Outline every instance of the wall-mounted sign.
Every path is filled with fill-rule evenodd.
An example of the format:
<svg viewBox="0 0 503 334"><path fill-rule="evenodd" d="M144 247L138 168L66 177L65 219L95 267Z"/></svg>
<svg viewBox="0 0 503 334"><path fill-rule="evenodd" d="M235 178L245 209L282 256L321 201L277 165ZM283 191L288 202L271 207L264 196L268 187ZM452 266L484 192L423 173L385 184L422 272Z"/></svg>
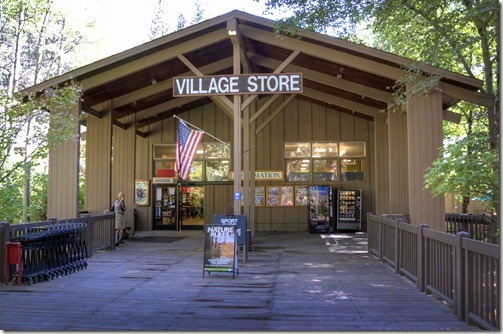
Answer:
<svg viewBox="0 0 503 334"><path fill-rule="evenodd" d="M249 94L263 94L286 93L302 93L303 89L302 73L282 73L278 74L257 74L235 75L203 76L181 77L173 77L173 97L183 96L206 95L226 95Z"/></svg>
<svg viewBox="0 0 503 334"><path fill-rule="evenodd" d="M152 183L155 184L172 184L176 183L175 178L167 177L153 177Z"/></svg>
<svg viewBox="0 0 503 334"><path fill-rule="evenodd" d="M255 180L266 181L266 180L273 181L283 181L283 171L279 170L257 170L259 171L255 171ZM229 173L229 179L232 180L234 179L234 172L232 171L230 172ZM244 179L244 172L241 172L241 179Z"/></svg>

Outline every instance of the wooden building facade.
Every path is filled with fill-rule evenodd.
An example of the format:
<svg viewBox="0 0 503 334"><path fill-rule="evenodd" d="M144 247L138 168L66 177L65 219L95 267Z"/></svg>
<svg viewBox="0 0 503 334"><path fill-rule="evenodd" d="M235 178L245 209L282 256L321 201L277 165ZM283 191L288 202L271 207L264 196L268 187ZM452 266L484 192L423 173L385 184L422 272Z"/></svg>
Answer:
<svg viewBox="0 0 503 334"><path fill-rule="evenodd" d="M326 184L338 189L362 189L362 219L368 213L410 214L412 224L428 223L430 227L442 229L445 201L423 189L423 175L436 157L443 140L442 121L459 121L460 116L448 110L460 100L487 106L493 105L492 98L478 92L483 82L447 71L426 66L431 74L443 74L438 86L427 95L413 97L398 111L389 110L395 81L405 74L403 68L410 60L377 50L316 33L302 31L300 39L275 36L273 21L237 11L226 14L160 38L32 87L39 90L74 79L83 85L83 95L75 111L81 114L86 131L80 135L86 142L86 211L99 214L108 209L119 191L125 192L128 209L128 225L139 231L170 227L173 219L156 208L160 202L176 200L176 228L194 228L211 222L214 214L238 213L246 215L252 231L307 231L308 208L300 197L307 185ZM266 74L273 73L301 73L303 77L302 93L233 95L173 96L173 78L187 76ZM63 144L51 153L50 166L49 215L62 219L77 215L79 143ZM179 118L206 132L189 180L179 180L172 173ZM242 182L233 176L238 169L244 172ZM191 202L192 207L182 208L184 202ZM307 164L307 171L300 168L303 163Z"/></svg>

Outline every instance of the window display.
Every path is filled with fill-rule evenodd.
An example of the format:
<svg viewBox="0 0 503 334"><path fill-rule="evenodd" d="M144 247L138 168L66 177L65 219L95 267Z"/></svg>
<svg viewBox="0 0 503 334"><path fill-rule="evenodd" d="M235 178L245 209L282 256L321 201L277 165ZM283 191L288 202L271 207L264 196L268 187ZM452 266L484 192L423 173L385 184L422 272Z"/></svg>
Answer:
<svg viewBox="0 0 503 334"><path fill-rule="evenodd" d="M308 142L300 143L296 142L294 143L285 143L285 181L290 182L326 182L349 181L365 181L365 168L366 146L365 142Z"/></svg>

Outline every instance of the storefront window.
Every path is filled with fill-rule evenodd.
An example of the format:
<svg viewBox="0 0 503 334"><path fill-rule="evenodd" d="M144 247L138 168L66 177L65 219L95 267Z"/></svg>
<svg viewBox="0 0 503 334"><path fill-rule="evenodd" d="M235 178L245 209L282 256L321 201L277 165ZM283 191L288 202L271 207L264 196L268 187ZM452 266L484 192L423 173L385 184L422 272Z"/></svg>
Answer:
<svg viewBox="0 0 503 334"><path fill-rule="evenodd" d="M219 159L224 158L229 159L230 157L230 145L225 144L221 143L203 143L204 154L204 158L207 159Z"/></svg>
<svg viewBox="0 0 503 334"><path fill-rule="evenodd" d="M159 159L176 159L176 146L174 145L155 145L153 150L154 160Z"/></svg>
<svg viewBox="0 0 503 334"><path fill-rule="evenodd" d="M292 158L307 157L307 158L311 157L311 144L309 143L288 143L286 144L285 145L285 158Z"/></svg>
<svg viewBox="0 0 503 334"><path fill-rule="evenodd" d="M325 182L365 180L365 166L366 148L364 142L305 142L303 143L285 143L285 157L286 181L294 182L301 181Z"/></svg>
<svg viewBox="0 0 503 334"><path fill-rule="evenodd" d="M219 160L215 161L207 160L206 163L206 180L209 181L225 181L228 179L229 169L229 160Z"/></svg>
<svg viewBox="0 0 503 334"><path fill-rule="evenodd" d="M339 144L340 148L340 155L342 158L345 157L364 157L366 156L365 147L365 143L361 142L342 142Z"/></svg>
<svg viewBox="0 0 503 334"><path fill-rule="evenodd" d="M365 163L364 159L341 159L341 181L364 181Z"/></svg>
<svg viewBox="0 0 503 334"><path fill-rule="evenodd" d="M216 142L204 142L199 145L187 180L194 181L224 181L228 180L229 164L231 156L230 153L231 152L230 145ZM172 144L159 144L153 146L154 166L156 176L160 176L158 172L162 172L163 176L169 175L171 177L175 176L174 172L176 160L176 145Z"/></svg>
<svg viewBox="0 0 503 334"><path fill-rule="evenodd" d="M194 160L189 173L188 180L193 181L203 181L203 161L201 160Z"/></svg>
<svg viewBox="0 0 503 334"><path fill-rule="evenodd" d="M338 155L338 144L336 143L313 143L312 146L312 157L316 158L317 157L337 157Z"/></svg>
<svg viewBox="0 0 503 334"><path fill-rule="evenodd" d="M313 162L313 181L337 181L337 159L314 159Z"/></svg>
<svg viewBox="0 0 503 334"><path fill-rule="evenodd" d="M301 160L288 160L286 163L286 177L287 181L309 181L310 167L310 159L303 159Z"/></svg>

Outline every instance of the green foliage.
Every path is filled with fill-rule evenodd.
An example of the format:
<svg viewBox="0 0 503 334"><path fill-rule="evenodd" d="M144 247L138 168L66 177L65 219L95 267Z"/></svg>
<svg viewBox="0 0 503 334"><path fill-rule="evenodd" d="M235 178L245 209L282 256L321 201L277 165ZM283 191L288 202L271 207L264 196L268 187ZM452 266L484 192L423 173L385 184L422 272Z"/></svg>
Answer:
<svg viewBox="0 0 503 334"><path fill-rule="evenodd" d="M10 175L8 179L4 182L0 182L0 221L14 223L20 222L22 214L23 206L22 201L23 195L22 191L24 182L22 172L20 169L15 169Z"/></svg>
<svg viewBox="0 0 503 334"><path fill-rule="evenodd" d="M441 149L441 157L434 162L425 175L425 188L429 188L435 196L443 195L448 193L454 195L459 201L464 197L490 199L490 208L495 209L496 201L499 197L499 171L492 166L499 165L499 150L490 148L488 142L488 137L487 133L475 133L470 136L466 136L455 141Z"/></svg>
<svg viewBox="0 0 503 334"><path fill-rule="evenodd" d="M71 69L72 59L68 55L74 53L79 45L85 38L77 31L69 27L63 14L54 9L54 0L0 0L1 13L0 18L0 64L0 84L3 89L10 94L16 90L24 88L68 71Z"/></svg>
<svg viewBox="0 0 503 334"><path fill-rule="evenodd" d="M19 222L22 208L23 179L21 175L22 171L33 169L38 163L46 158L48 151L63 142L71 140L77 140L74 129L77 123L77 119L74 111L76 102L79 98L80 87L73 83L61 88L56 88L37 94L26 94L18 93L11 97L5 94L0 96L0 121L3 125L0 129L0 208L3 218L11 222ZM42 199L47 195L33 194L41 200L40 204L33 202L35 207L28 210L34 216L41 217L45 215L40 211L45 207ZM45 188L40 184L44 178L39 175L34 179L34 191L38 192Z"/></svg>
<svg viewBox="0 0 503 334"><path fill-rule="evenodd" d="M47 191L49 176L46 172L37 173L31 177L31 198L30 205L28 209L28 213L29 221L42 221L47 220L47 198L48 200Z"/></svg>
<svg viewBox="0 0 503 334"><path fill-rule="evenodd" d="M61 74L70 70L74 60L71 56L84 39L80 33L68 26L64 15L54 8L54 0L0 0L0 87L0 121L2 125L0 129L0 203L1 219L14 223L27 219L34 220L45 219L47 202L47 176L45 170L37 165L46 163L47 151L68 140L76 140L73 130L77 123L73 110L79 98L80 89L74 82L68 85L34 93L27 93L22 89ZM31 175L31 192L30 207L23 208L23 200L24 177ZM27 212L27 216L23 217L23 209Z"/></svg>

